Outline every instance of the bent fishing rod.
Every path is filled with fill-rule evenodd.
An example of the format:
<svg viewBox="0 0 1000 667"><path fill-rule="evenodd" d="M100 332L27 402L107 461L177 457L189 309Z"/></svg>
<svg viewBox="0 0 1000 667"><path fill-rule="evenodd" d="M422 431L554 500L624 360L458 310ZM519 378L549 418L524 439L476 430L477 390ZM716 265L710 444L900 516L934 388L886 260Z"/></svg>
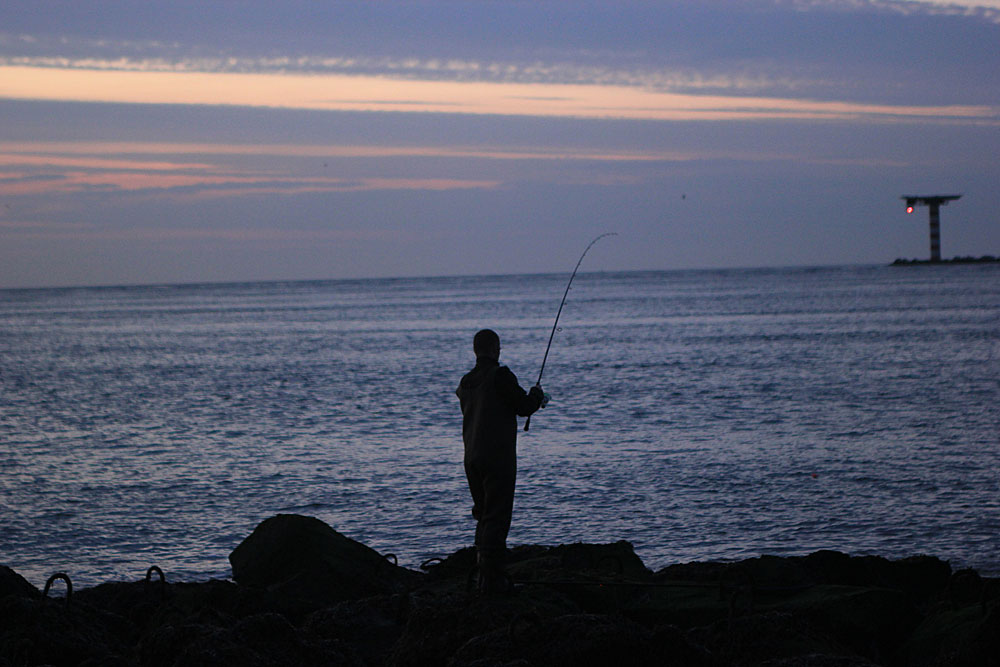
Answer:
<svg viewBox="0 0 1000 667"><path fill-rule="evenodd" d="M556 315L554 323L550 334L538 377L535 386L541 388L541 381L547 359L562 310L565 303L573 281L584 258L591 247L601 239L610 236L614 236L618 234L613 232L599 235L590 242L581 255L569 279ZM526 419L523 430L528 432L531 418L530 414Z"/></svg>

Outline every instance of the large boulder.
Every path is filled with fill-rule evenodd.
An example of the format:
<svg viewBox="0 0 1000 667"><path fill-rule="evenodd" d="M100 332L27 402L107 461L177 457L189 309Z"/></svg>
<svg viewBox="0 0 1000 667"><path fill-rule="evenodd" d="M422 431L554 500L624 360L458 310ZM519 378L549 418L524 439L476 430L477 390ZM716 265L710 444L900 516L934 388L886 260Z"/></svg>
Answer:
<svg viewBox="0 0 1000 667"><path fill-rule="evenodd" d="M290 514L281 514L263 521L229 556L234 578L241 585L264 588L278 594L324 604L337 601L405 591L420 575L395 565L369 547L346 537L316 518Z"/></svg>
<svg viewBox="0 0 1000 667"><path fill-rule="evenodd" d="M41 597L40 592L31 584L14 570L6 566L0 565L0 598L10 595L23 598L37 598Z"/></svg>
<svg viewBox="0 0 1000 667"><path fill-rule="evenodd" d="M877 556L851 556L835 551L817 551L807 556L788 559L809 572L816 582L841 585L887 588L904 592L909 600L915 604L934 599L948 587L952 574L950 563L931 556L915 556L898 560L890 560Z"/></svg>

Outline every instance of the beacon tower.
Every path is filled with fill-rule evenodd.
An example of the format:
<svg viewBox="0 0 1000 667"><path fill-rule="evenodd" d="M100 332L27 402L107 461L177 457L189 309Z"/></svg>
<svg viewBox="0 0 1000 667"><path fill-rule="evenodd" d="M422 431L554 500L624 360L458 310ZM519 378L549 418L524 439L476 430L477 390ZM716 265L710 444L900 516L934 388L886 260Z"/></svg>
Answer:
<svg viewBox="0 0 1000 667"><path fill-rule="evenodd" d="M950 201L959 199L962 195L933 195L929 196L915 195L905 195L900 198L906 200L906 213L912 213L915 206L921 205L929 207L930 249L930 262L941 262L940 241L940 206Z"/></svg>

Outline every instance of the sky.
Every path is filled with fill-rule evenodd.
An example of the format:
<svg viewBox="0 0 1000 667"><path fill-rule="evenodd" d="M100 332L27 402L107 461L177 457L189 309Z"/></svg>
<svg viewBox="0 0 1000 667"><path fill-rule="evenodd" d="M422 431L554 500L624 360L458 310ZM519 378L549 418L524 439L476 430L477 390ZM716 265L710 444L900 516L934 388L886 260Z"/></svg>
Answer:
<svg viewBox="0 0 1000 667"><path fill-rule="evenodd" d="M1000 254L1000 0L929 2L914 0L529 0L302 1L14 0L0 4L0 288L568 272L592 238L607 231L619 234L588 253L586 270L652 270L876 264L929 256L927 208L906 215L902 194L962 194L941 210L942 256Z"/></svg>

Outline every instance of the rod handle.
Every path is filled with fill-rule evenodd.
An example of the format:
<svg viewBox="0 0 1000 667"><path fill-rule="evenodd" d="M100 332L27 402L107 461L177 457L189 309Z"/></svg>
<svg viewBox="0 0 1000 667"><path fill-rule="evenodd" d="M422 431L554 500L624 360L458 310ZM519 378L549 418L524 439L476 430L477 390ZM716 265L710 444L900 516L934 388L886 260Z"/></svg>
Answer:
<svg viewBox="0 0 1000 667"><path fill-rule="evenodd" d="M526 433L529 429L530 421L531 420L531 416L530 415L526 418L523 429Z"/></svg>

